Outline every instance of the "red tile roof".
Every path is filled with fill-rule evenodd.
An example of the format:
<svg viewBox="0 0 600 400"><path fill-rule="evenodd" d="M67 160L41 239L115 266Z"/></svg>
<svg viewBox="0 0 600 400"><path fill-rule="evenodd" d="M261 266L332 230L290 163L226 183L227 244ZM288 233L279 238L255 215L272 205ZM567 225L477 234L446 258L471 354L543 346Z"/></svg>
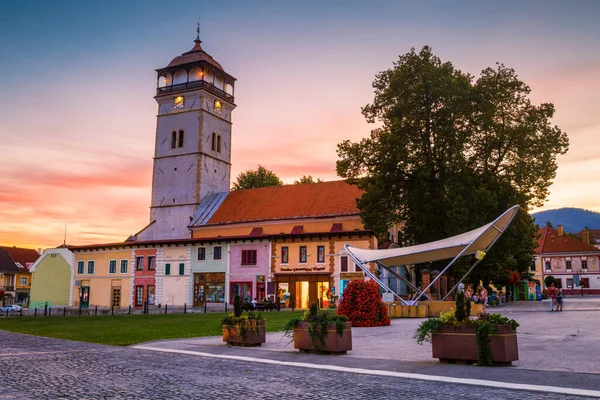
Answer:
<svg viewBox="0 0 600 400"><path fill-rule="evenodd" d="M298 184L239 190L230 192L219 208L210 219L206 225L227 224L245 222L339 216L350 215L358 215L360 212L355 201L364 193L354 185L350 185L344 181L332 181L306 184Z"/></svg>
<svg viewBox="0 0 600 400"><path fill-rule="evenodd" d="M585 252L594 252L598 253L600 250L577 239L564 233L561 237L555 229L548 227L539 229L538 233L541 235L538 240L538 246L535 250L535 254L552 253L562 253Z"/></svg>
<svg viewBox="0 0 600 400"><path fill-rule="evenodd" d="M9 253L13 260L18 263L25 267L34 263L41 255L34 249L11 247L0 246L0 249L2 249Z"/></svg>

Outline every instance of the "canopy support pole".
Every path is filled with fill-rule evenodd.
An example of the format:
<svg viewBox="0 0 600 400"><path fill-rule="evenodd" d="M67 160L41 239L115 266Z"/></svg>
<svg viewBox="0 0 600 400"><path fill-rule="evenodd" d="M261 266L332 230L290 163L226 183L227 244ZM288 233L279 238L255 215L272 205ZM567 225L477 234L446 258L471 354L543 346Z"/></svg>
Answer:
<svg viewBox="0 0 600 400"><path fill-rule="evenodd" d="M386 265L382 263L379 261L375 261L377 265L384 269L397 278L401 280L407 284L415 293L419 292L419 290L417 286L413 285L410 281L403 277ZM432 301L431 297L427 295L423 295L429 300Z"/></svg>
<svg viewBox="0 0 600 400"><path fill-rule="evenodd" d="M362 262L357 259L352 252L348 251L347 246L350 246L347 244L344 245L348 254L356 265L359 266L368 277L373 280L382 288L391 293L405 305L409 305L410 304L403 299L380 280L372 273L370 272L368 268L363 265Z"/></svg>

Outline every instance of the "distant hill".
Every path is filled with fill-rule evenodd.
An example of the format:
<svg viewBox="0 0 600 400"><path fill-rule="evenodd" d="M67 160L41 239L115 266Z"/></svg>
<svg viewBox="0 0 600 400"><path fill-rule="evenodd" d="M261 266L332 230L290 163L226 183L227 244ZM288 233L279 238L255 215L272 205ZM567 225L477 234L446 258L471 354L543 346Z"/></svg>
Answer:
<svg viewBox="0 0 600 400"><path fill-rule="evenodd" d="M558 209L543 211L531 214L535 219L535 223L541 227L545 226L547 221L551 222L555 229L558 225L562 225L565 231L571 233L577 233L587 226L590 229L600 229L600 213L578 208L562 208Z"/></svg>

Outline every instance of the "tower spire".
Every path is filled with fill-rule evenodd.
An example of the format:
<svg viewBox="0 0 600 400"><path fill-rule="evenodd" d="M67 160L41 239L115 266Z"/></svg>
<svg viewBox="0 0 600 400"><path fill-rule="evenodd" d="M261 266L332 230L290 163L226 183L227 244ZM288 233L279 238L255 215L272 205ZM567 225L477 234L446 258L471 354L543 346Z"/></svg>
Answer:
<svg viewBox="0 0 600 400"><path fill-rule="evenodd" d="M194 42L198 45L203 42L199 39L200 30L200 23L198 19L197 26L197 36Z"/></svg>

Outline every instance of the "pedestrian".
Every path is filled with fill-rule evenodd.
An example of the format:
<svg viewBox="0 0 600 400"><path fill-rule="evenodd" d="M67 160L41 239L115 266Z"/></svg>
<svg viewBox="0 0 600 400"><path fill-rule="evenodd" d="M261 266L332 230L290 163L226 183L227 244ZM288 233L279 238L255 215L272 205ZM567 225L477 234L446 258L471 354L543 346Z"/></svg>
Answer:
<svg viewBox="0 0 600 400"><path fill-rule="evenodd" d="M257 298L254 298L251 302L252 305L255 310L257 307Z"/></svg>
<svg viewBox="0 0 600 400"><path fill-rule="evenodd" d="M550 286L548 289L548 296L550 299L551 307L551 311L554 311L554 309L556 298L556 288L554 284L554 282L553 281L550 285Z"/></svg>
<svg viewBox="0 0 600 400"><path fill-rule="evenodd" d="M562 311L563 309L563 293L562 288L559 288L558 292L556 296L556 310L558 311Z"/></svg>

